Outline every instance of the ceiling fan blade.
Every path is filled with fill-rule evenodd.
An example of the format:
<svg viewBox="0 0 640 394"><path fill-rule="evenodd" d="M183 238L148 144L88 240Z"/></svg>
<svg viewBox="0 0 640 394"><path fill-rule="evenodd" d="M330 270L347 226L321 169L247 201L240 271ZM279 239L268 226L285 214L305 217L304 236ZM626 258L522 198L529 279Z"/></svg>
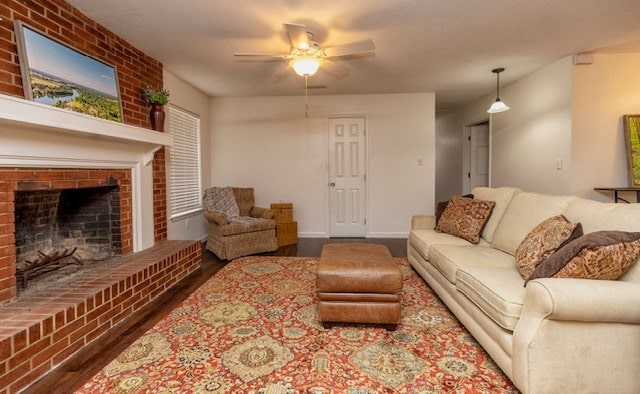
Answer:
<svg viewBox="0 0 640 394"><path fill-rule="evenodd" d="M310 44L306 26L300 24L286 23L284 25L288 35L291 45L295 48L305 50L310 48Z"/></svg>
<svg viewBox="0 0 640 394"><path fill-rule="evenodd" d="M368 40L364 40L336 46L324 48L324 52L327 57L337 57L371 52L375 50L375 43L370 39L366 39Z"/></svg>
<svg viewBox="0 0 640 394"><path fill-rule="evenodd" d="M325 59L321 65L321 69L331 76L337 79L342 79L349 75L351 70L347 67L339 64L329 59Z"/></svg>
<svg viewBox="0 0 640 394"><path fill-rule="evenodd" d="M279 72L274 75L274 82L279 82L283 81L288 78L293 74L293 72L288 64L286 66L282 68Z"/></svg>
<svg viewBox="0 0 640 394"><path fill-rule="evenodd" d="M266 57L275 58L280 58L285 59L289 57L289 54L264 53L234 53L233 55L237 57L263 57L268 58Z"/></svg>

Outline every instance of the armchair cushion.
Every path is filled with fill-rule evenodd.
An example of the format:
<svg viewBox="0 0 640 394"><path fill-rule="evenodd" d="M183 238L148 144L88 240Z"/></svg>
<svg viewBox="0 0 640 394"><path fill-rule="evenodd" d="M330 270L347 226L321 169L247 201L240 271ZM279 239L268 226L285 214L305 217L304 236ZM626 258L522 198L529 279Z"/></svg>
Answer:
<svg viewBox="0 0 640 394"><path fill-rule="evenodd" d="M247 217L239 217L233 222L228 224L221 227L221 231L223 236L252 232L266 230L275 229L275 221L266 219Z"/></svg>

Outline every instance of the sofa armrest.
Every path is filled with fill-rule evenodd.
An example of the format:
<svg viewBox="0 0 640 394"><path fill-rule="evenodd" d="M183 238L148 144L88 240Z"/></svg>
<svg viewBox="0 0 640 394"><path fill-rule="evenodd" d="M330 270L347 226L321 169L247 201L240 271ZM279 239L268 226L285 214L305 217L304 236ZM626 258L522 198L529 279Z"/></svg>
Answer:
<svg viewBox="0 0 640 394"><path fill-rule="evenodd" d="M527 284L526 293L525 312L537 314L542 318L553 320L591 322L608 322L640 324L640 284L632 282L600 280L543 278L534 280Z"/></svg>
<svg viewBox="0 0 640 394"><path fill-rule="evenodd" d="M266 219L272 219L274 214L272 209L253 206L250 212L250 216L252 217Z"/></svg>
<svg viewBox="0 0 640 394"><path fill-rule="evenodd" d="M213 211L205 210L204 213L205 218L210 222L215 223L221 226L225 225L229 223L227 217L223 212L217 211Z"/></svg>
<svg viewBox="0 0 640 394"><path fill-rule="evenodd" d="M432 229L436 226L435 215L413 215L411 223L411 230L428 229Z"/></svg>

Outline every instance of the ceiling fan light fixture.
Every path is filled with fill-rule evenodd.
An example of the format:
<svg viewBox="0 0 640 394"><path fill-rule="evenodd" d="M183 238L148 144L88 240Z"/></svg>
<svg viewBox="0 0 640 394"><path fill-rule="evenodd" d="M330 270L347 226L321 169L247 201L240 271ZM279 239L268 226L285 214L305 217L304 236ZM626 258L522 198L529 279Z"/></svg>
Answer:
<svg viewBox="0 0 640 394"><path fill-rule="evenodd" d="M320 66L322 60L318 58L310 58L299 58L291 60L290 65L299 76L311 76L315 74Z"/></svg>
<svg viewBox="0 0 640 394"><path fill-rule="evenodd" d="M496 95L496 99L487 112L488 113L497 113L506 111L510 109L507 105L502 102L499 96L499 74L505 70L505 68L496 68L491 71L496 74L497 82Z"/></svg>

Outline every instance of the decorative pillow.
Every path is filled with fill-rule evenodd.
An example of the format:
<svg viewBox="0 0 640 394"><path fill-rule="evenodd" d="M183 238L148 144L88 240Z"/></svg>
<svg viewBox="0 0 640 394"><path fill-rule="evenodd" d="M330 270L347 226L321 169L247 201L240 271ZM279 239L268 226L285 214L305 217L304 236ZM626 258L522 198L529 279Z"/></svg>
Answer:
<svg viewBox="0 0 640 394"><path fill-rule="evenodd" d="M527 280L548 277L616 280L626 273L637 260L640 255L640 232L604 231L599 231L584 235L570 242L539 264Z"/></svg>
<svg viewBox="0 0 640 394"><path fill-rule="evenodd" d="M239 217L239 209L231 187L217 187L215 186L205 190L204 198L205 207L210 211L219 211L224 213L229 221L231 221Z"/></svg>
<svg viewBox="0 0 640 394"><path fill-rule="evenodd" d="M532 274L534 270L541 262L570 241L583 235L582 225L571 223L562 215L558 215L545 220L539 224L525 237L516 250L515 257L516 263L523 279L527 278Z"/></svg>
<svg viewBox="0 0 640 394"><path fill-rule="evenodd" d="M477 244L480 238L480 234L490 216L496 202L490 201L480 200L457 196L454 195L449 202L435 228L436 232L444 232L464 239L470 242Z"/></svg>
<svg viewBox="0 0 640 394"><path fill-rule="evenodd" d="M449 200L445 201L442 201L437 203L435 214L436 224L438 223L441 217L449 202ZM474 194L468 194L461 196L464 197L473 199L474 198Z"/></svg>

